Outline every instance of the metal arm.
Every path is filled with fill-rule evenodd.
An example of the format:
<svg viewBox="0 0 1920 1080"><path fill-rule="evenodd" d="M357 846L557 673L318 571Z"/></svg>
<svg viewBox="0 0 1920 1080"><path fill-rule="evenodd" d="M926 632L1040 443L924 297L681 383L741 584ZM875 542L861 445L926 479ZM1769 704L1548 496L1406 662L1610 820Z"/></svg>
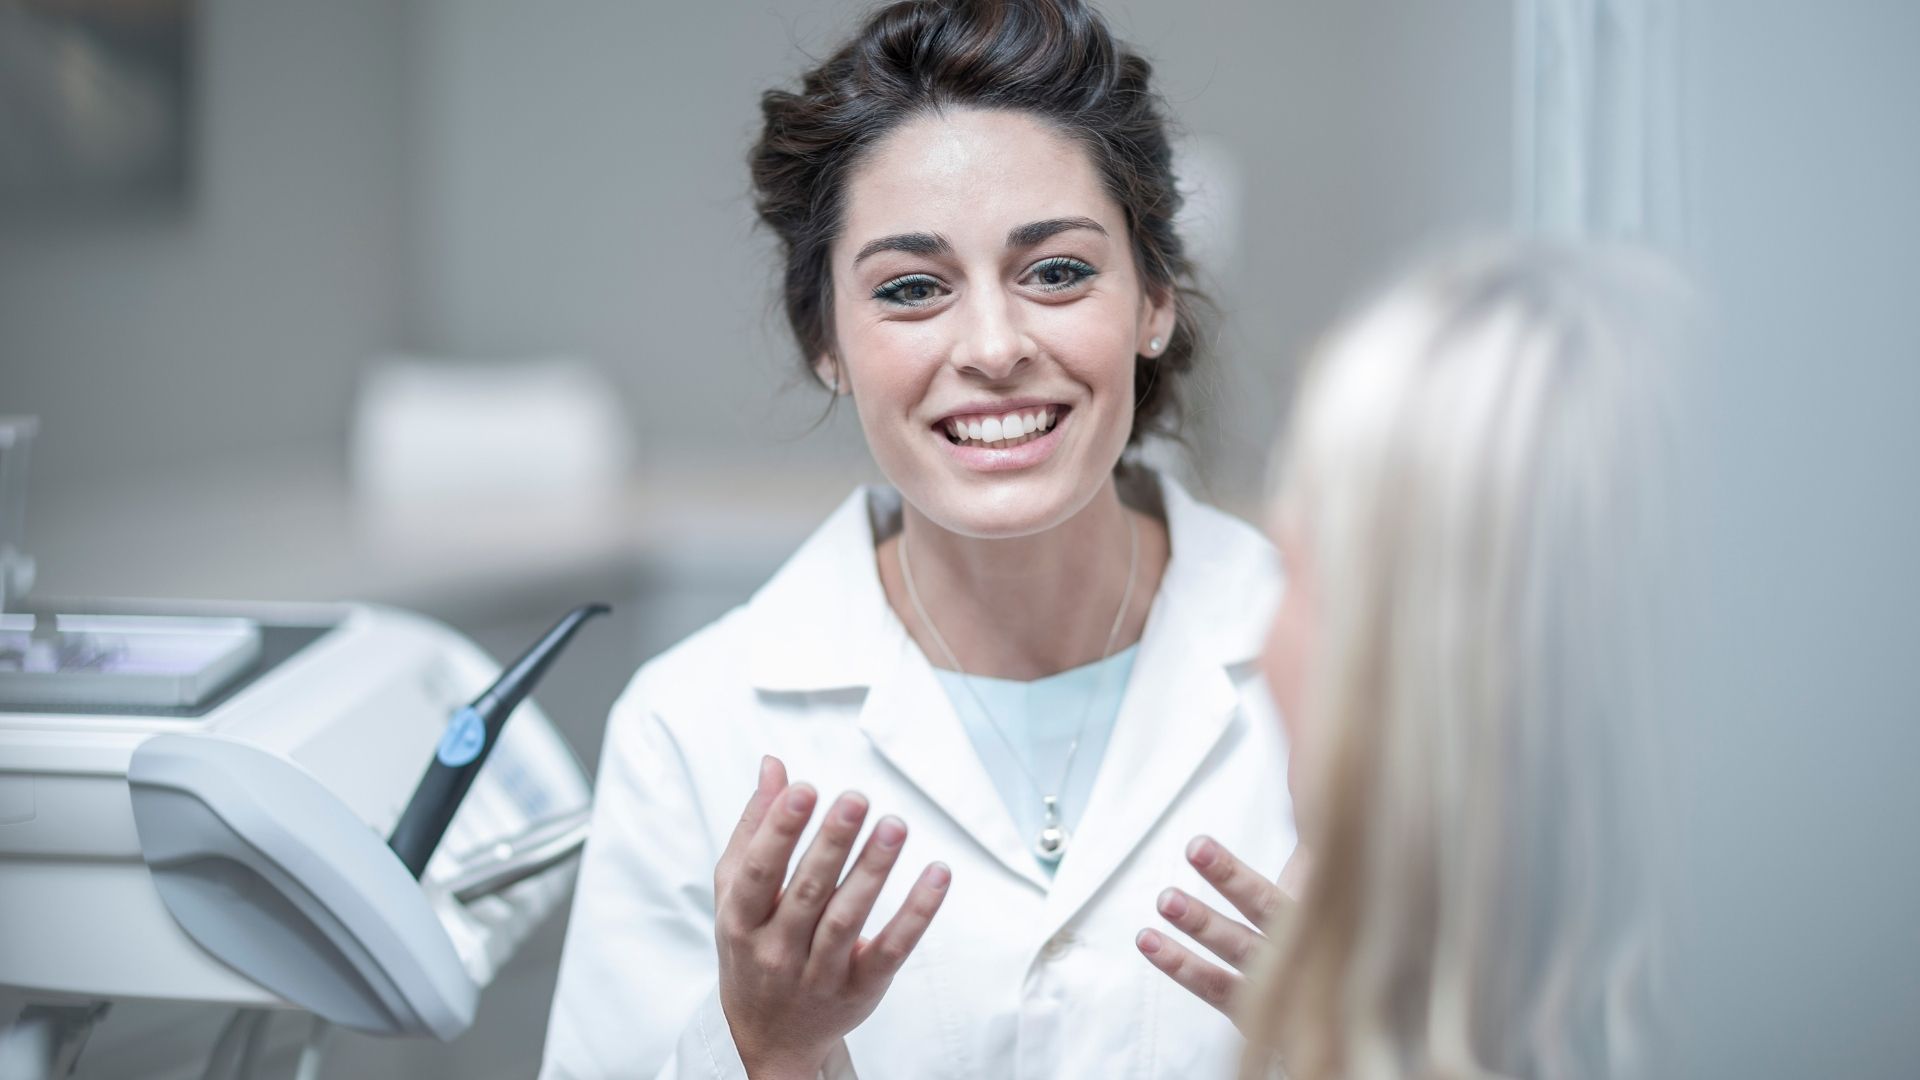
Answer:
<svg viewBox="0 0 1920 1080"><path fill-rule="evenodd" d="M38 418L21 416L0 416L0 615L13 610L33 587L35 563L25 550L25 516L28 458L29 450L38 430Z"/></svg>
<svg viewBox="0 0 1920 1080"><path fill-rule="evenodd" d="M579 855L589 832L591 812L589 808L537 823L516 837L500 841L462 862L460 871L441 886L458 901L466 903L497 893Z"/></svg>

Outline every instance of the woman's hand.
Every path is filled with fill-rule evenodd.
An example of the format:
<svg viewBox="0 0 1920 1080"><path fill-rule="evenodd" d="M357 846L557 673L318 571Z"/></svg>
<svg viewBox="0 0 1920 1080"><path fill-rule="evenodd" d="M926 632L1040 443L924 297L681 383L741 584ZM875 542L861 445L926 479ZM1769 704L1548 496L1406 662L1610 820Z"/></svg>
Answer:
<svg viewBox="0 0 1920 1080"><path fill-rule="evenodd" d="M890 815L878 822L843 884L839 878L869 808L863 796L846 792L833 804L789 882L785 876L794 848L817 803L816 792L806 784L788 784L783 764L771 757L763 760L759 783L716 868L715 883L720 1002L745 1067L754 1080L800 1077L812 1080L838 1041L873 1012L900 966L918 943L944 898L951 875L942 863L927 866L893 919L871 941L858 936L907 838L905 824Z"/></svg>
<svg viewBox="0 0 1920 1080"><path fill-rule="evenodd" d="M1137 934L1136 945L1151 963L1180 985L1239 1024L1236 1005L1245 985L1244 973L1260 959L1270 944L1262 932L1225 915L1177 888L1169 888L1159 895L1157 909L1166 919L1229 966L1230 970L1204 959L1170 937L1150 928ZM1265 927L1290 900L1280 886L1257 873L1213 839L1201 835L1188 845L1187 859L1212 886L1257 927Z"/></svg>

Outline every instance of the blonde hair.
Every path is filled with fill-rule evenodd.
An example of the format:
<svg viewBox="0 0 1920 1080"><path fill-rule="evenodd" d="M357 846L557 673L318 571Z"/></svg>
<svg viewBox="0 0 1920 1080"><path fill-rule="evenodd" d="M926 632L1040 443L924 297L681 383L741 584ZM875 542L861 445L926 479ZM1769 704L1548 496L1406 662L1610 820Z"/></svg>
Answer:
<svg viewBox="0 0 1920 1080"><path fill-rule="evenodd" d="M1302 773L1320 814L1308 836L1313 869L1299 904L1274 933L1271 968L1256 979L1243 1018L1252 1038L1246 1075L1267 1075L1277 1060L1292 1078L1612 1077L1630 1071L1643 1051L1649 924L1646 811L1647 643L1661 526L1657 488L1666 436L1660 358L1674 353L1650 302L1670 291L1671 280L1635 256L1512 243L1483 245L1422 269L1353 318L1316 353L1282 451L1276 526L1305 542L1320 599L1315 661L1306 678Z"/></svg>

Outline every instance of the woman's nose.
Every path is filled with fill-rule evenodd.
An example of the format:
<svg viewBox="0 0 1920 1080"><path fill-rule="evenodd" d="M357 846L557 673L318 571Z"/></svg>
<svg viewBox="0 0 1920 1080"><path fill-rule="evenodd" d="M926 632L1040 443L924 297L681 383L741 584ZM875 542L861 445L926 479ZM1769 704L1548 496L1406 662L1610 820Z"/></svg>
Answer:
<svg viewBox="0 0 1920 1080"><path fill-rule="evenodd" d="M963 372L994 381L1006 380L1033 358L1034 345L1019 324L1017 315L1005 297L980 295L966 306L954 352L954 362Z"/></svg>

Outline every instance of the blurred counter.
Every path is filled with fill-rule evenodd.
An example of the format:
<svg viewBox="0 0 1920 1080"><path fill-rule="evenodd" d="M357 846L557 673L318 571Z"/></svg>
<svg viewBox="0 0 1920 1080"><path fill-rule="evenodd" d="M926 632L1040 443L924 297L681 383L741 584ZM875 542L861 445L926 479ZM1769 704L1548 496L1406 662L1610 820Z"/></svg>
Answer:
<svg viewBox="0 0 1920 1080"><path fill-rule="evenodd" d="M614 489L560 496L522 495L397 504L356 498L343 464L319 455L290 455L198 467L163 478L149 477L67 491L32 492L27 545L38 561L36 595L301 600L361 599L450 616L498 604L500 596L547 592L566 583L673 569L697 572L775 565L871 471L857 467L784 469L717 466L651 470Z"/></svg>

